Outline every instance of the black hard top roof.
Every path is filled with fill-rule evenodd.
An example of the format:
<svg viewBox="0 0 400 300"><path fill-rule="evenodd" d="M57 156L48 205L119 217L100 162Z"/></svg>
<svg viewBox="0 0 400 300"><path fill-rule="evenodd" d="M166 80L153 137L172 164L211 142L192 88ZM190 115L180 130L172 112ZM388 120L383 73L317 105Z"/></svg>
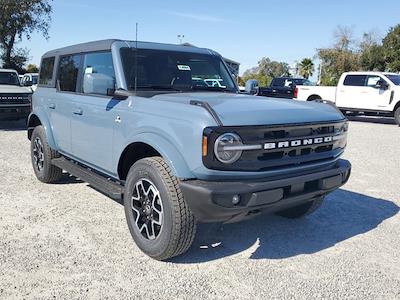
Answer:
<svg viewBox="0 0 400 300"><path fill-rule="evenodd" d="M43 58L47 57L65 55L77 53L92 52L99 51L103 51L110 50L114 42L124 42L130 47L135 48L136 46L136 41L129 41L114 39L108 39L106 40L102 40L83 43L52 50L44 54ZM165 50L176 51L191 52L209 54L218 54L213 51L208 49L191 46L183 45L167 44L147 42L137 41L137 47L140 49L146 49Z"/></svg>

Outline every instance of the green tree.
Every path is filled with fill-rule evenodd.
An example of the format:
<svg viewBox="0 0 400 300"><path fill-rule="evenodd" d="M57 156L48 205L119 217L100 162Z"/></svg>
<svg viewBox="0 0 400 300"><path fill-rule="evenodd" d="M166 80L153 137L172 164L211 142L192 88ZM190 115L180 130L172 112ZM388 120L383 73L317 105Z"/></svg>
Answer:
<svg viewBox="0 0 400 300"><path fill-rule="evenodd" d="M272 61L270 58L264 57L258 62L258 66L245 71L241 79L245 82L250 79L256 79L259 83L260 86L268 86L274 77L285 76L289 76L289 65L284 62Z"/></svg>
<svg viewBox="0 0 400 300"><path fill-rule="evenodd" d="M29 73L38 73L39 71L38 67L34 64L29 64L26 69L26 72Z"/></svg>
<svg viewBox="0 0 400 300"><path fill-rule="evenodd" d="M4 67L16 68L15 61L18 57L13 57L13 55L17 55L21 51L20 49L16 50L15 46L17 42L21 41L23 37L27 38L29 40L34 32L42 33L45 38L48 38L48 32L50 24L52 7L51 4L52 0L0 0L0 46L3 53L2 56Z"/></svg>
<svg viewBox="0 0 400 300"><path fill-rule="evenodd" d="M383 47L376 36L376 34L372 32L364 33L362 41L360 44L360 66L362 70L369 71L385 71L385 59L384 54Z"/></svg>
<svg viewBox="0 0 400 300"><path fill-rule="evenodd" d="M9 62L8 64L4 64L5 69L6 68L10 68L14 69L20 74L24 74L26 71L24 67L26 63L29 59L29 52L27 49L23 48L16 48L12 50ZM4 52L1 57L2 60L5 61Z"/></svg>
<svg viewBox="0 0 400 300"><path fill-rule="evenodd" d="M333 47L329 48L317 49L317 55L321 62L322 69L320 81L321 85L336 85L342 73L346 72L359 70L360 67L359 60L360 53L354 49L354 41L352 31L349 27L338 27L334 34L335 41Z"/></svg>
<svg viewBox="0 0 400 300"><path fill-rule="evenodd" d="M399 24L389 30L389 32L383 40L382 46L385 59L385 64L386 70L394 72L400 72L400 24Z"/></svg>
<svg viewBox="0 0 400 300"><path fill-rule="evenodd" d="M313 61L309 58L304 58L298 65L300 75L307 79L314 74L314 65Z"/></svg>

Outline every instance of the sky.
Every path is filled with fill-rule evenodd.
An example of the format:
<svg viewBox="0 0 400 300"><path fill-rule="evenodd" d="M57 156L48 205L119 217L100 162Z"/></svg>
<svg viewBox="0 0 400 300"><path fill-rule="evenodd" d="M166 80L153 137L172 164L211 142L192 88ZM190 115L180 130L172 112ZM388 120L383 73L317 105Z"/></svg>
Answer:
<svg viewBox="0 0 400 300"><path fill-rule="evenodd" d="M332 46L333 33L338 26L347 26L353 29L355 39L360 40L364 32L373 31L383 37L391 27L399 23L400 0L382 0L378 1L368 0L344 0L326 1L321 0L283 1L274 0L232 1L199 0L195 1L163 0L113 0L109 1L89 0L54 0L51 26L49 33L50 37L48 41L39 34L34 34L29 42L24 39L17 46L29 48L32 63L39 64L41 55L50 50L78 43L102 39L113 38L135 40L135 22L139 23L138 39L144 41L171 43L179 43L178 35L184 35L183 42L188 42L197 46L214 49L225 57L232 59L240 63L240 73L256 65L261 57L269 57L274 60L287 62L292 64L306 57L313 58L317 48Z"/></svg>

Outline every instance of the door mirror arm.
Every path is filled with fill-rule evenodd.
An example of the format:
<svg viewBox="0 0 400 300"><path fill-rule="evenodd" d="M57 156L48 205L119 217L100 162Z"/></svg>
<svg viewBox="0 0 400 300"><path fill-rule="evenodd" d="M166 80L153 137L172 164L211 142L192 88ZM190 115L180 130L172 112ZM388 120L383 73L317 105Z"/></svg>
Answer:
<svg viewBox="0 0 400 300"><path fill-rule="evenodd" d="M132 92L126 90L121 88L117 89L116 89L113 94L114 98L118 100L125 100L129 97L133 95Z"/></svg>

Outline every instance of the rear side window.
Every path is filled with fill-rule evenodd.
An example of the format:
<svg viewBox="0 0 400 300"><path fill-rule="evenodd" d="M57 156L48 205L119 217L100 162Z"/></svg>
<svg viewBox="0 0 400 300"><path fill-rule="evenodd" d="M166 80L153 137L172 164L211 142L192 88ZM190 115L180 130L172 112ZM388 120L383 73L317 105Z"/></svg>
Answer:
<svg viewBox="0 0 400 300"><path fill-rule="evenodd" d="M344 81L344 85L347 86L365 86L367 76L365 75L347 75Z"/></svg>
<svg viewBox="0 0 400 300"><path fill-rule="evenodd" d="M41 85L51 85L52 81L55 58L56 57L50 57L42 59L41 68L40 66L39 83Z"/></svg>
<svg viewBox="0 0 400 300"><path fill-rule="evenodd" d="M64 56L60 58L58 74L58 86L60 91L76 92L76 90L78 79L81 57L80 55L67 55L69 56Z"/></svg>
<svg viewBox="0 0 400 300"><path fill-rule="evenodd" d="M82 92L86 94L111 95L115 89L115 85L116 81L111 52L100 52L96 53L84 54L83 75Z"/></svg>

